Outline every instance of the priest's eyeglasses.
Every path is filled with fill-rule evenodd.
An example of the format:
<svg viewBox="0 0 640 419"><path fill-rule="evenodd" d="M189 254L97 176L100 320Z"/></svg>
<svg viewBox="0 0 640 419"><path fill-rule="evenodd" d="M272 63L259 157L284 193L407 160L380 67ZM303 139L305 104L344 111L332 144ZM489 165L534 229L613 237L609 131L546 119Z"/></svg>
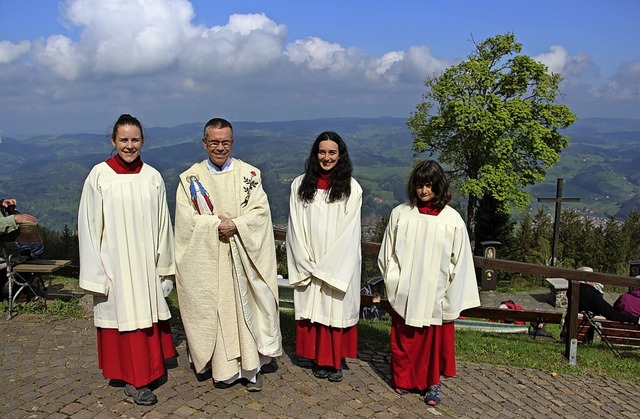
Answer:
<svg viewBox="0 0 640 419"><path fill-rule="evenodd" d="M216 148L221 145L226 149L230 148L232 143L233 143L233 140L225 140L221 141L213 140L209 140L203 139L203 141L207 148Z"/></svg>

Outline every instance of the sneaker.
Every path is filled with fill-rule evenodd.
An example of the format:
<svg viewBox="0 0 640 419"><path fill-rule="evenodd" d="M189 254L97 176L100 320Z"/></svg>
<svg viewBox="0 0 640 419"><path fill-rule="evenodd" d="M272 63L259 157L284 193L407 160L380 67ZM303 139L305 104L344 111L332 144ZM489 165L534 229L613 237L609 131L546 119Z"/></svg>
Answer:
<svg viewBox="0 0 640 419"><path fill-rule="evenodd" d="M149 406L157 403L157 397L149 388L145 387L137 388L129 384L125 384L124 392L127 396L131 397L136 404L145 406Z"/></svg>
<svg viewBox="0 0 640 419"><path fill-rule="evenodd" d="M327 379L332 382L338 382L342 381L343 377L343 374L342 369L339 369L334 372L330 372L328 375Z"/></svg>
<svg viewBox="0 0 640 419"><path fill-rule="evenodd" d="M262 366L260 372L266 374L268 374L273 373L277 371L279 367L277 362L276 359L272 359L270 362Z"/></svg>
<svg viewBox="0 0 640 419"><path fill-rule="evenodd" d="M313 374L316 378L323 379L327 379L329 376L331 372L327 369L324 367L317 367L313 370Z"/></svg>
<svg viewBox="0 0 640 419"><path fill-rule="evenodd" d="M262 390L263 386L263 380L262 376L259 372L256 376L256 381L257 382L253 383L249 381L246 386L247 390L250 392L258 392Z"/></svg>
<svg viewBox="0 0 640 419"><path fill-rule="evenodd" d="M214 381L214 387L218 389L226 389L231 387L236 383L227 383L223 381Z"/></svg>
<svg viewBox="0 0 640 419"><path fill-rule="evenodd" d="M442 392L440 385L431 385L427 390L425 396L425 403L430 406L436 406L441 402Z"/></svg>

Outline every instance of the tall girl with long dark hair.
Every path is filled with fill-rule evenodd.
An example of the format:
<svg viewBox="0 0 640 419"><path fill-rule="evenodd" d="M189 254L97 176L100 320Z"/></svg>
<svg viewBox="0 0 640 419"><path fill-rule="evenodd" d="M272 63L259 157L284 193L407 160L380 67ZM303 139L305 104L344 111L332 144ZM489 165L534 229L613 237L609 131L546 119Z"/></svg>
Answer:
<svg viewBox="0 0 640 419"><path fill-rule="evenodd" d="M343 379L342 366L345 358L357 358L357 322L359 317L361 266L361 222L362 188L352 176L352 165L345 143L337 133L328 131L317 136L305 165L305 173L291 182L290 213L286 240L289 282L294 286L294 296L296 327L296 355L314 361L314 376L337 383Z"/></svg>

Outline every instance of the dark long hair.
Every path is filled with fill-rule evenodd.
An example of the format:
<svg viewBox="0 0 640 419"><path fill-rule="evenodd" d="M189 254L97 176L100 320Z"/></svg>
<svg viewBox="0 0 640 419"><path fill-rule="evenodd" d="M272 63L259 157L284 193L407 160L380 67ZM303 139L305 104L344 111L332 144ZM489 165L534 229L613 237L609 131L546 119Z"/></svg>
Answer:
<svg viewBox="0 0 640 419"><path fill-rule="evenodd" d="M452 198L452 192L448 181L441 166L436 162L431 160L421 162L414 167L408 180L406 190L407 196L411 204L415 206L420 200L416 192L416 188L426 185L431 185L432 192L434 193L434 197L430 202L434 207L442 209Z"/></svg>
<svg viewBox="0 0 640 419"><path fill-rule="evenodd" d="M317 136L305 165L305 173L297 193L300 200L307 203L313 201L317 190L317 184L322 172L318 159L319 144L323 141L328 140L332 141L338 145L339 158L336 164L330 172L331 185L329 191L328 202L335 202L349 197L351 192L351 179L353 168L345 143L337 133L330 131L326 131Z"/></svg>

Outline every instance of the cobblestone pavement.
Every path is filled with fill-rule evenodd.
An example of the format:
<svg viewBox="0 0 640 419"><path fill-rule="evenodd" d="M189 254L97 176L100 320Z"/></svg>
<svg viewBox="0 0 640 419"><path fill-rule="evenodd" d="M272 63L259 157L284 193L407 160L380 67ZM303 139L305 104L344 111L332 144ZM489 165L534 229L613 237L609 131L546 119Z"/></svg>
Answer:
<svg viewBox="0 0 640 419"><path fill-rule="evenodd" d="M314 378L310 370L302 366L290 347L278 360L279 368L276 372L264 375L264 390L258 393L249 393L243 385L237 385L227 389L214 389L211 379L199 381L189 367L186 354L186 342L177 335L178 360L169 370L167 378L155 391L159 399L158 404L150 407L137 406L125 396L121 387L111 386L102 376L97 366L95 332L91 319L54 320L45 316L21 314L8 321L0 319L0 417L5 418L148 418L181 417L206 418L213 417L236 418L342 418L346 417L407 418L436 416L450 418L640 418L640 385L628 381L569 374L552 375L543 371L476 364L460 364L457 377L443 380L444 399L442 404L434 408L427 406L418 394L398 395L389 387L389 364L385 355L361 352L358 359L348 360L349 369L340 384Z"/></svg>

